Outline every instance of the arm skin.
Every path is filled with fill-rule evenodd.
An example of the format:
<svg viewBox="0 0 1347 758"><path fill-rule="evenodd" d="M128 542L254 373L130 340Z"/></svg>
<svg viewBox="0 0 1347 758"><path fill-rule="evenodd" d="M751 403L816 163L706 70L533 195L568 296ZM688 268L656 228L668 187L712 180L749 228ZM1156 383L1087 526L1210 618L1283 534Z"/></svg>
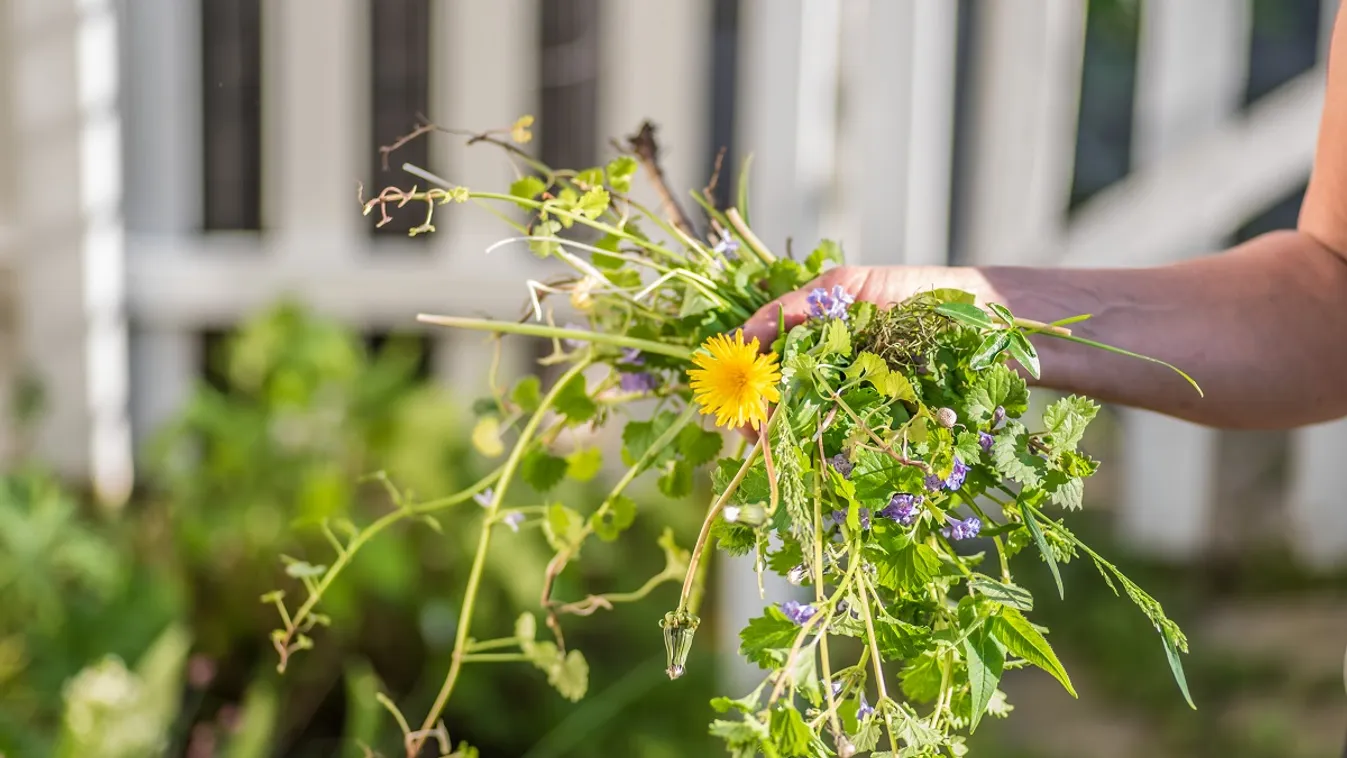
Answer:
<svg viewBox="0 0 1347 758"><path fill-rule="evenodd" d="M841 267L825 273L818 282L764 307L745 326L746 335L768 343L775 338L777 307L784 307L788 326L803 320L807 310L803 297L811 287L841 284L860 299L884 305L930 287L956 287L975 293L980 303L1000 302L1021 317L1050 321L1087 313L1093 318L1070 327L1077 335L1168 361L1189 373L1204 388L1205 398L1167 368L1042 335L1032 338L1041 355L1042 386L1223 428L1288 428L1347 416L1347 58L1333 56L1329 63L1328 89L1313 172L1296 230L1273 232L1218 254L1166 266L1124 269L1076 269L1013 267ZM1346 13L1335 24L1333 49L1347 44Z"/></svg>

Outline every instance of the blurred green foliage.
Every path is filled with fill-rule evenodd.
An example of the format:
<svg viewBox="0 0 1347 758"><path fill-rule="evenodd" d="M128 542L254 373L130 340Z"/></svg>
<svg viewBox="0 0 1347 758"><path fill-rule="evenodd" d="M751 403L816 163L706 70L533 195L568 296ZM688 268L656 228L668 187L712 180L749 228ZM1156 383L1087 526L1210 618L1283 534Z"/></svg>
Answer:
<svg viewBox="0 0 1347 758"><path fill-rule="evenodd" d="M273 609L258 597L276 587L303 592L283 571L280 554L322 564L332 556L315 526L321 518L344 517L365 524L390 508L385 490L361 478L381 469L403 490L429 497L451 493L480 476L490 463L470 450L470 402L418 376L423 360L418 340L394 335L372 350L359 335L286 302L242 325L212 358L215 383L203 381L180 413L151 441L136 499L115 518L91 508L35 467L20 466L0 480L0 753L9 758L33 756L362 756L361 741L390 757L403 755L395 725L374 697L381 691L408 711L425 710L442 680L481 509L470 503L437 514L443 534L417 522L395 527L366 546L323 601L333 626L315 632L316 648L298 655L281 677L267 635L277 624ZM445 723L454 739L468 739L489 755L553 758L596 755L677 756L709 752L706 735L685 725L706 723L713 652L675 685L664 678L662 640L656 622L677 587L669 587L640 603L566 622L567 644L583 649L591 661L591 694L577 705L560 699L531 665L470 666ZM634 589L663 566L655 541L666 523L689 542L699 522L700 507L658 496L650 486L637 499L645 510L622 540L598 546L557 580L557 597L581 599L586 593ZM536 609L548 550L540 531L503 534L487 568L476 622L484 635L508 633L519 610ZM588 511L607 488L601 478L552 490L547 497Z"/></svg>

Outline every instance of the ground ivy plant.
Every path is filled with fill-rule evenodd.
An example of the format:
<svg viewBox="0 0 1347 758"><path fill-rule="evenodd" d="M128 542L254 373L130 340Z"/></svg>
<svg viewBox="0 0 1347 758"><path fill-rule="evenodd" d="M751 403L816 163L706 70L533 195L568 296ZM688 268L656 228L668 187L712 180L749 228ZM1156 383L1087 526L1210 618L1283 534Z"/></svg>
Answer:
<svg viewBox="0 0 1347 758"><path fill-rule="evenodd" d="M545 282L525 281L526 319L511 321L421 315L425 323L551 340L559 376L545 388L535 376L504 385L491 366L492 397L480 403L472 440L482 454L503 462L466 491L418 502L383 478L395 508L372 524L324 524L335 557L326 566L291 560L287 570L306 591L296 606L280 591L263 598L279 610L282 626L272 635L283 671L294 652L310 647L324 593L365 543L396 522L418 519L437 529L436 512L453 507L482 509L477 549L463 594L452 660L435 702L417 728L385 697L404 734L407 755L476 756L473 746L453 741L440 719L464 666L503 662L536 666L562 696L577 701L589 686L586 658L564 640L565 619L666 592L674 608L658 620L668 651L667 676L681 677L696 635L707 545L754 558L758 573L779 573L799 588L800 599L769 606L740 632L740 652L764 671L760 686L713 700L709 728L735 757L963 756L965 734L1012 709L999 683L1005 670L1036 665L1076 694L1042 627L1033 622L1034 597L1014 580L1010 564L1022 553L1052 573L1062 594L1059 563L1087 559L1154 623L1180 689L1188 696L1179 658L1187 640L1154 599L1071 532L1061 516L1082 506L1083 483L1099 465L1077 447L1099 407L1086 397L1064 397L1031 420L1024 373L1037 377L1040 363L1031 338L1070 340L1151 360L1071 335L1069 318L1050 324L1017 318L1002 304L977 305L969 292L935 289L881 309L838 287L809 293L810 317L766 346L744 341L738 327L759 308L843 262L840 246L825 240L801 260L776 255L751 232L742 174L734 206L717 206L711 188L691 193L702 223L694 223L664 182L652 127L646 124L606 166L560 171L530 156L531 117L469 138L501 149L520 172L506 193L469 189L415 166L403 165L426 186L388 187L362 205L385 222L396 209L416 203L426 215L411 234L432 232L435 209L449 202L482 204L516 232L496 246L519 245L568 265L573 274ZM629 591L568 599L554 596L554 581L592 540L616 540L641 512L628 487L648 471L667 497L688 497L697 478L709 476L712 494L702 530L689 550L679 546L668 530L659 541L665 569ZM537 527L555 553L539 583L541 601L508 630L475 629L472 615L494 532ZM603 464L598 448L575 444L567 430L621 426L623 474L599 503L524 502L519 482L545 497L565 478L590 479ZM632 197L633 179L643 168L660 200L658 213ZM650 412L635 418L630 402L640 399ZM751 434L722 434L729 427L750 428ZM425 124L414 136L444 130Z"/></svg>

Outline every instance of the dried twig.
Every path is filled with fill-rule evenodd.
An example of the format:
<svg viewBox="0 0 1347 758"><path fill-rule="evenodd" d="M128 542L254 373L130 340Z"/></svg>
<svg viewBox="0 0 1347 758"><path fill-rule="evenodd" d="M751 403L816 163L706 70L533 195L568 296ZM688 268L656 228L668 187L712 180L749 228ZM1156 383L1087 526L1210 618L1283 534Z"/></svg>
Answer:
<svg viewBox="0 0 1347 758"><path fill-rule="evenodd" d="M655 126L649 121L644 121L636 134L627 138L628 144L650 177L661 199L662 208L665 215L674 226L689 236L695 237L696 233L690 221L678 203L668 184L658 160L659 156L659 148L655 136Z"/></svg>

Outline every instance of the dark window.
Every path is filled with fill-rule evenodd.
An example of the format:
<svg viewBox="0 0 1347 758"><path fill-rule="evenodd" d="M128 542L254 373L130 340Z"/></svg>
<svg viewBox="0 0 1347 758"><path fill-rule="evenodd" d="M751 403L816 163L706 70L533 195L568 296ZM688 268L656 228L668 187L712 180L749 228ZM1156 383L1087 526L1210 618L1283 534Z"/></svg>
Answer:
<svg viewBox="0 0 1347 758"><path fill-rule="evenodd" d="M1091 0L1088 7L1077 139L1070 207L1074 209L1103 189L1125 177L1130 170L1139 31L1139 14L1136 4L1117 0Z"/></svg>
<svg viewBox="0 0 1347 758"><path fill-rule="evenodd" d="M204 205L203 225L206 230L257 230L261 224L261 0L202 0L203 156Z"/></svg>
<svg viewBox="0 0 1347 758"><path fill-rule="evenodd" d="M720 173L713 195L718 206L724 207L733 202L739 170L734 138L736 122L735 104L738 63L738 43L740 0L715 0L713 9L711 81L711 170L714 170L715 156L724 148Z"/></svg>
<svg viewBox="0 0 1347 758"><path fill-rule="evenodd" d="M541 51L540 62L541 106L537 127L542 160L553 168L583 169L593 165L596 159L597 133L597 90L599 33L598 24L598 0L547 0L541 4Z"/></svg>
<svg viewBox="0 0 1347 758"><path fill-rule="evenodd" d="M975 126L973 116L974 110L972 80L974 60L973 43L978 15L978 6L971 0L957 0L953 130L954 134L950 170L951 174L949 204L948 257L952 264L964 261L966 239L964 222L965 210L964 198L969 184L969 158Z"/></svg>
<svg viewBox="0 0 1347 758"><path fill-rule="evenodd" d="M373 184L368 189L367 195L376 193L384 187L393 184L404 187L415 180L400 168L405 162L433 170L429 165L431 136L424 135L400 147L388 157L386 170L380 147L390 145L413 130L429 109L430 29L430 0L377 0L371 3L372 98L372 132L374 140L371 150ZM424 217L418 206L413 205L391 213L393 221L374 230L376 234L396 234L405 238L408 230L422 222ZM437 227L442 227L448 215L436 214ZM428 239L430 235L422 235L414 239Z"/></svg>
<svg viewBox="0 0 1347 758"><path fill-rule="evenodd" d="M1250 41L1250 66L1245 93L1245 105L1250 104L1296 76L1312 68L1318 62L1318 49L1321 15L1321 0L1255 0L1253 4L1253 26Z"/></svg>

